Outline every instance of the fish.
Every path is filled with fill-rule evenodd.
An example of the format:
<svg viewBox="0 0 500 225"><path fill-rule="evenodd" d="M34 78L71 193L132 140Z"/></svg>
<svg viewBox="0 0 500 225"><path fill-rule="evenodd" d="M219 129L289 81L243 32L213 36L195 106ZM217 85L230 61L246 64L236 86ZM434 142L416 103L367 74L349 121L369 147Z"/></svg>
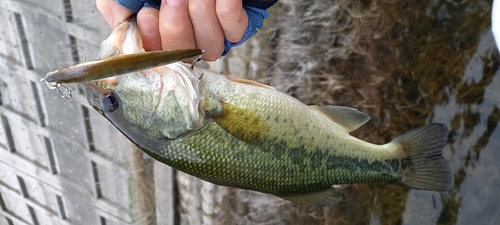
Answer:
<svg viewBox="0 0 500 225"><path fill-rule="evenodd" d="M404 133L388 143L380 145L363 141L349 134L370 120L369 116L359 110L345 106L327 106L306 105L294 98L267 85L250 80L233 78L196 66L179 62L108 78L83 82L78 84L86 96L88 103L98 112L112 123L118 130L143 151L158 161L191 175L215 184L267 193L299 204L321 207L333 205L341 200L345 195L336 185L366 183L388 183L409 188L442 192L449 190L452 184L450 168L442 153L448 138L448 129L445 124L431 123ZM108 57L118 51L120 55L144 52L137 25L133 18L118 25L103 43L99 53L99 57Z"/></svg>

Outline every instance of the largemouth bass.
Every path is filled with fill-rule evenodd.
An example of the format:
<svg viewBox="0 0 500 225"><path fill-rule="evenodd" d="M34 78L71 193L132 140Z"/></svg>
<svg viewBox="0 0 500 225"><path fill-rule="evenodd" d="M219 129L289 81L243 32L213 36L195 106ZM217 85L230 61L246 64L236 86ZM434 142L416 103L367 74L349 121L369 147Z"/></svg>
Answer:
<svg viewBox="0 0 500 225"><path fill-rule="evenodd" d="M343 193L332 185L375 182L385 182L415 189L445 191L451 189L451 172L441 152L447 141L448 134L447 127L442 124L430 124L408 132L383 145L372 144L350 136L349 132L358 128L371 118L356 109L337 106L309 106L269 86L252 81L240 79L230 79L225 76L199 67L178 62L172 64L122 75L78 84L87 96L89 104L119 129L129 139L150 156L172 167L212 183L267 193L301 204L316 206L329 206L342 199ZM118 25L108 39L103 42L98 56L105 58L111 55L144 52L134 19Z"/></svg>

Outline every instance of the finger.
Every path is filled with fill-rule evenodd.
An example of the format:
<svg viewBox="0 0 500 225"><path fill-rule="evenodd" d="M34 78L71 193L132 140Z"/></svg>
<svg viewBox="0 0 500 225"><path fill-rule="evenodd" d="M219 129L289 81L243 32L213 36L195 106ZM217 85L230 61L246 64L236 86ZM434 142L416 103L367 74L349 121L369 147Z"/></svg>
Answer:
<svg viewBox="0 0 500 225"><path fill-rule="evenodd" d="M248 16L246 12L243 8L241 0L216 0L216 10L217 16L224 33L225 38L230 42L236 43L242 40L248 27Z"/></svg>
<svg viewBox="0 0 500 225"><path fill-rule="evenodd" d="M159 11L154 8L147 7L140 10L137 16L137 21L140 33L142 38L143 46L146 51L161 50L162 48L160 33L159 28Z"/></svg>
<svg viewBox="0 0 500 225"><path fill-rule="evenodd" d="M209 61L214 61L221 57L222 53L224 50L224 34L221 26L218 20L215 9L215 1L211 0L189 0L189 5L188 7L191 20L193 26L196 44L196 47L202 49L206 51L203 56L202 59Z"/></svg>
<svg viewBox="0 0 500 225"><path fill-rule="evenodd" d="M159 30L161 38L162 46L163 50L184 49L191 49L196 47L192 25L189 17L188 10L188 6L186 0L166 0L160 5L159 18Z"/></svg>
<svg viewBox="0 0 500 225"><path fill-rule="evenodd" d="M122 6L114 0L97 0L96 5L98 9L104 17L110 27L113 28L118 24L124 21L132 15L133 13L132 11Z"/></svg>

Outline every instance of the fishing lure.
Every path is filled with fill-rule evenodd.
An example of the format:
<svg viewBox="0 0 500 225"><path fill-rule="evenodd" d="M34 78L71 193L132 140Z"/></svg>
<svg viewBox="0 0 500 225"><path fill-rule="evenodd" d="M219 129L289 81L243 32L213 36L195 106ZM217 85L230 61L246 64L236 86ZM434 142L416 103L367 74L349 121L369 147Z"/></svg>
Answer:
<svg viewBox="0 0 500 225"><path fill-rule="evenodd" d="M71 89L61 83L76 83L102 79L128 73L160 66L196 57L194 61L195 63L205 51L198 49L186 49L184 50L154 51L115 56L76 64L66 68L47 73L45 78L41 79L41 82L45 82L49 88L57 90L64 98L71 99Z"/></svg>

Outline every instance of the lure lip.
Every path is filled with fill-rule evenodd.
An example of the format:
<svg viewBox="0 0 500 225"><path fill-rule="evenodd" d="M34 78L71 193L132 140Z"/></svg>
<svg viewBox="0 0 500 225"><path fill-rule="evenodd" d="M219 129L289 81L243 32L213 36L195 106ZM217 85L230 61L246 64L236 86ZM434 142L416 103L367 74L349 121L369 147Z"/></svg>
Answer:
<svg viewBox="0 0 500 225"><path fill-rule="evenodd" d="M120 55L76 64L66 68L47 73L45 77L42 81L55 88L58 84L65 83L73 83L84 82L102 79L127 73L134 72L173 63L188 59L194 58L196 62L203 54L205 50L197 49L183 49L179 50L155 51L137 53L124 55ZM109 68L105 70L102 68Z"/></svg>

